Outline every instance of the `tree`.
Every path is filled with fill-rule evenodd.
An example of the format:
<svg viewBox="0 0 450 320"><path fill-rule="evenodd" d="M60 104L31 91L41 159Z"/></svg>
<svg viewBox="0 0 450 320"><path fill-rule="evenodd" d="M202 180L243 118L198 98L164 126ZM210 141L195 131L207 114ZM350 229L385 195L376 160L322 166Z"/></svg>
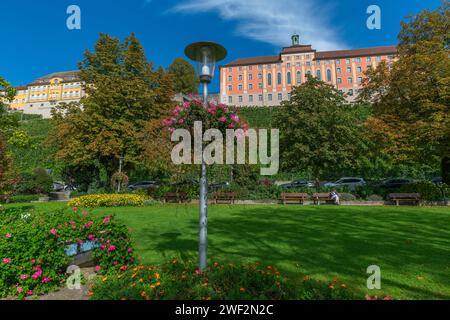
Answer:
<svg viewBox="0 0 450 320"><path fill-rule="evenodd" d="M352 106L346 103L343 95L331 86L309 75L307 82L292 91L291 100L282 104L274 113L274 127L280 129L280 145L281 165L282 169L288 172L306 172L314 177L324 177L329 178L339 176L358 167L358 160L356 156L364 146L361 141L362 123L355 113Z"/></svg>
<svg viewBox="0 0 450 320"><path fill-rule="evenodd" d="M13 167L13 162L11 157L8 152L7 147L5 135L11 129L9 128L15 127L16 123L11 117L7 115L5 105L0 98L0 200L6 200L11 194L15 178ZM7 81L0 77L0 88L4 94L3 93L2 98L10 101L14 98L15 94L15 90Z"/></svg>
<svg viewBox="0 0 450 320"><path fill-rule="evenodd" d="M449 47L449 23L450 19L449 2L445 1L441 7L434 11L424 11L402 23L402 28L399 36L398 59L389 65L383 62L377 69L368 72L360 98L373 104L373 116L368 119L367 126L371 138L385 154L391 154L395 163L416 162L433 164L440 162L441 166L442 176L445 182L450 183L450 72Z"/></svg>
<svg viewBox="0 0 450 320"><path fill-rule="evenodd" d="M54 112L52 121L53 127L48 142L56 147L56 158L60 159L71 165L90 165L98 162L106 174L106 180L110 181L113 174L118 168L119 158L124 157L124 167L132 168L138 161L143 150L141 139L141 134L147 123L152 120L159 119L166 114L172 103L173 92L171 76L165 73L161 68L154 70L152 65L145 57L144 50L133 33L122 44L118 39L105 34L101 34L93 52L87 51L84 59L80 64L80 74L82 81L86 83L85 88L87 95L77 104L60 105Z"/></svg>
<svg viewBox="0 0 450 320"><path fill-rule="evenodd" d="M173 75L174 87L176 93L191 94L198 94L198 89L199 81L194 68L189 62L182 58L176 58L168 68L167 72Z"/></svg>

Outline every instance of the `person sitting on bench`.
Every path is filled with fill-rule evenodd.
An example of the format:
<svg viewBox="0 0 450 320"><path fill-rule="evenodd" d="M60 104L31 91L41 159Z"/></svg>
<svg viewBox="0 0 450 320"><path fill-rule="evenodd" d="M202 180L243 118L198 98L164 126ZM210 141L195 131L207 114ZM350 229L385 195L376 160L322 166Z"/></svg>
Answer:
<svg viewBox="0 0 450 320"><path fill-rule="evenodd" d="M336 205L340 205L340 197L335 188L330 194L331 201L332 199Z"/></svg>

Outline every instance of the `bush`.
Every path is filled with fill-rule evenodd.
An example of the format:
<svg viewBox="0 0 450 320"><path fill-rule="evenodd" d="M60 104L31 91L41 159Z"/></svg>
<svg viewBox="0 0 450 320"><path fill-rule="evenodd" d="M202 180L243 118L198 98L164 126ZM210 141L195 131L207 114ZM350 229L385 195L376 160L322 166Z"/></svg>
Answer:
<svg viewBox="0 0 450 320"><path fill-rule="evenodd" d="M422 200L431 202L434 201L441 201L448 198L450 195L450 187L445 184L441 183L442 184L436 184L429 181L420 181L416 182L403 186L400 190L401 192L408 193L420 193Z"/></svg>
<svg viewBox="0 0 450 320"><path fill-rule="evenodd" d="M82 244L88 241L94 241L99 245L92 253L94 261L99 267L95 268L106 274L112 274L120 268L134 263L133 253L127 228L123 225L117 224L112 216L103 217L97 216L92 216L86 212L63 210L51 212L40 212L23 209L10 209L2 212L2 218L0 222L0 298L8 296L17 296L21 298L31 295L48 292L61 286L66 278L66 269L71 259L65 253L66 246L70 244Z"/></svg>
<svg viewBox="0 0 450 320"><path fill-rule="evenodd" d="M93 195L88 195L75 198L68 202L68 206L73 207L83 207L87 208L104 207L130 206L143 206L148 197L140 195L132 194L97 194Z"/></svg>
<svg viewBox="0 0 450 320"><path fill-rule="evenodd" d="M95 283L92 289L91 300L227 300L279 300L302 299L349 299L353 296L346 287L335 282L331 283L318 282L306 277L301 285L295 284L283 277L277 269L271 266L263 266L259 263L237 266L233 264L225 264L215 263L209 267L206 272L201 273L196 269L196 265L190 261L186 262L175 260L160 267L147 267L141 266L110 277L105 277Z"/></svg>
<svg viewBox="0 0 450 320"><path fill-rule="evenodd" d="M375 201L377 202L382 201L384 200L382 196L375 194L371 195L366 199L369 201Z"/></svg>
<svg viewBox="0 0 450 320"><path fill-rule="evenodd" d="M25 195L30 194L46 194L50 193L53 189L53 180L46 170L41 168L37 168L31 173L22 173L20 176L19 181L15 188L15 194Z"/></svg>

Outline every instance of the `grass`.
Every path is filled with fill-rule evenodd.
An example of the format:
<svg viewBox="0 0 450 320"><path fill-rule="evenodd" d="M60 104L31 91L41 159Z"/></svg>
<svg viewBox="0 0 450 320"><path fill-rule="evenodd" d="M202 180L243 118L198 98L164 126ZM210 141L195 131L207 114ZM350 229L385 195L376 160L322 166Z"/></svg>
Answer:
<svg viewBox="0 0 450 320"><path fill-rule="evenodd" d="M209 206L209 239L208 246L210 263L215 260L239 262L250 261L275 265L294 281L301 279L306 275L323 280L338 279L357 291L362 298L365 294L382 296L389 295L396 299L450 299L450 210L446 208L398 207L265 206ZM187 257L197 257L198 207L189 205L160 206L94 209L93 213L104 214L113 213L131 229L136 251L143 264L159 264L176 256ZM377 265L381 268L382 290L368 290L365 285L368 277L366 270L370 265ZM35 209L55 209L65 204L38 204Z"/></svg>

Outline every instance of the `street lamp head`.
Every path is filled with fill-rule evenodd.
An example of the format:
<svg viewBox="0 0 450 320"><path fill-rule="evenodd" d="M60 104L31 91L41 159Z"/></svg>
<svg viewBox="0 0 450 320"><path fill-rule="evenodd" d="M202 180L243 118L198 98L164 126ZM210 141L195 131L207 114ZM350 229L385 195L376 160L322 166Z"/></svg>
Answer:
<svg viewBox="0 0 450 320"><path fill-rule="evenodd" d="M197 62L197 74L199 78L201 83L210 83L214 76L215 66L216 62L223 60L226 57L227 53L226 49L222 46L218 44L211 42L196 42L198 43L193 43L186 47L185 51L185 55L190 59Z"/></svg>

